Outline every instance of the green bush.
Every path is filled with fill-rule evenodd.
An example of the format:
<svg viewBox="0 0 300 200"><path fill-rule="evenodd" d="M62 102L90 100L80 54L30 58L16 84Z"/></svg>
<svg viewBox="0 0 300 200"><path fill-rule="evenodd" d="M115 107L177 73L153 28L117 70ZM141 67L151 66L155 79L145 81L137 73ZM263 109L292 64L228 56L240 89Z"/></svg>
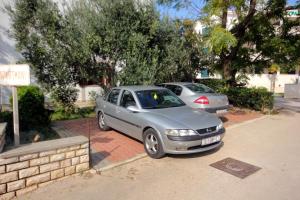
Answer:
<svg viewBox="0 0 300 200"><path fill-rule="evenodd" d="M226 81L223 79L201 79L197 81L197 82L205 85L211 88L217 92L222 92L226 86Z"/></svg>
<svg viewBox="0 0 300 200"><path fill-rule="evenodd" d="M72 111L73 112L67 111L65 111L65 109L61 107L57 107L54 112L51 116L51 120L53 121L62 120L66 120L82 118L89 117L94 117L95 112L94 109L96 108L92 107L79 108L75 107Z"/></svg>
<svg viewBox="0 0 300 200"><path fill-rule="evenodd" d="M248 108L260 111L264 111L267 109L271 110L273 107L274 100L273 95L270 91L269 93L266 88L251 88L239 87L235 87L233 88L228 88L224 91L228 97L230 103L235 106Z"/></svg>
<svg viewBox="0 0 300 200"><path fill-rule="evenodd" d="M18 96L19 114L20 126L20 130L24 131L37 128L42 127L48 126L50 123L50 116L51 112L48 110L44 108L44 96L42 92L39 87L35 86L24 86L18 88Z"/></svg>

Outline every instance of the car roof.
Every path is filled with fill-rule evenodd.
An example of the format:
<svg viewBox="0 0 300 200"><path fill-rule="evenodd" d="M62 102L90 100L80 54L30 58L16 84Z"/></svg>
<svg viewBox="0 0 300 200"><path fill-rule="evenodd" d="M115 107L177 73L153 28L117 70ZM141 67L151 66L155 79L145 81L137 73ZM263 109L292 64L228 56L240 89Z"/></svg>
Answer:
<svg viewBox="0 0 300 200"><path fill-rule="evenodd" d="M138 85L133 85L131 86L122 86L111 88L114 89L123 89L133 91L149 90L160 89L160 90L163 89L164 89L164 88L156 86L152 86Z"/></svg>
<svg viewBox="0 0 300 200"><path fill-rule="evenodd" d="M194 84L191 82L170 82L166 83L162 83L164 84L177 85L183 86L189 84Z"/></svg>

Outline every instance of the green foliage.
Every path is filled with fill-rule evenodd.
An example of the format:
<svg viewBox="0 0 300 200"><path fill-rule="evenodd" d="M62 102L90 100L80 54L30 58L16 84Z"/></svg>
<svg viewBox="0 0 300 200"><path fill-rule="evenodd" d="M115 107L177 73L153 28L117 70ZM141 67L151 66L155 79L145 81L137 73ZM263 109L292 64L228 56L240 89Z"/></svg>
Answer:
<svg viewBox="0 0 300 200"><path fill-rule="evenodd" d="M231 87L223 91L228 95L229 102L235 106L241 107L248 108L260 111L270 110L273 109L273 105L274 101L273 93L269 92L268 92L266 88L246 88L244 87L236 88Z"/></svg>
<svg viewBox="0 0 300 200"><path fill-rule="evenodd" d="M28 130L37 128L41 127L45 127L49 125L50 121L50 111L44 108L44 96L41 90L36 86L21 86L23 87L18 87L18 98L19 114L20 126L20 130Z"/></svg>
<svg viewBox="0 0 300 200"><path fill-rule="evenodd" d="M77 98L78 93L77 95L78 90L72 87L65 87L57 86L59 87L55 87L51 94L52 99L54 99L54 102L57 106L62 107L67 111L69 110L73 110L74 104Z"/></svg>
<svg viewBox="0 0 300 200"><path fill-rule="evenodd" d="M209 48L210 52L214 52L217 54L221 54L222 51L230 49L231 47L235 47L237 44L237 40L232 33L231 33L225 29L219 26L215 26L211 31L211 32L207 41L207 45Z"/></svg>
<svg viewBox="0 0 300 200"><path fill-rule="evenodd" d="M199 82L200 83L205 85L211 88L215 91L219 93L222 93L223 92L225 87L226 87L226 81L223 79L200 79Z"/></svg>
<svg viewBox="0 0 300 200"><path fill-rule="evenodd" d="M107 87L115 86L118 81L123 85L136 84L151 84L174 80L192 80L199 68L199 63L207 57L203 55L200 38L194 32L194 22L185 23L181 21L173 21L167 18L160 18L154 3L134 0L108 1L100 0L75 1L64 8L63 13L59 10L57 4L50 0L15 0L15 6L7 9L12 19L12 35L16 39L18 48L28 63L30 63L36 76L41 84L47 91L52 92L57 101L67 106L74 101L72 89L76 84L84 84L90 81L99 83L102 78L106 79L108 83ZM71 95L67 99L66 95Z"/></svg>
<svg viewBox="0 0 300 200"><path fill-rule="evenodd" d="M51 116L51 119L52 121L65 120L75 119L89 117L95 117L94 107L78 108L73 109L71 112L66 112L64 108L60 107L58 107Z"/></svg>
<svg viewBox="0 0 300 200"><path fill-rule="evenodd" d="M295 33L295 28L300 27L300 20L293 20L289 19L286 13L287 1L285 0L250 1L240 0L212 0L208 1L204 1L203 9L199 13L201 22L207 26L209 31L207 36L204 34L202 39L209 51L212 60L208 62L204 66L210 67L210 70L220 70L229 84L236 85L236 73L245 73L251 71L261 72L273 63L276 63L290 71L298 66L300 55L300 35ZM158 3L174 7L177 5L193 6L193 1L189 0L159 0ZM228 20L228 14L233 15L232 11L236 14L237 18L234 22ZM299 1L298 5L295 7L299 7Z"/></svg>

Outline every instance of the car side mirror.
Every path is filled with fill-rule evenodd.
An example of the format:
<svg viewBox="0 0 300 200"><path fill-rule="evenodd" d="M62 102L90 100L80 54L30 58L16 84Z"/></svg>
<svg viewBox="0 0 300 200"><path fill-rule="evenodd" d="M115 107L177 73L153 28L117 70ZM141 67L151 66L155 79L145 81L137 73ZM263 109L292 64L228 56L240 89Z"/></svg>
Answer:
<svg viewBox="0 0 300 200"><path fill-rule="evenodd" d="M128 106L127 109L132 112L135 113L141 112L140 111L140 109L136 106Z"/></svg>

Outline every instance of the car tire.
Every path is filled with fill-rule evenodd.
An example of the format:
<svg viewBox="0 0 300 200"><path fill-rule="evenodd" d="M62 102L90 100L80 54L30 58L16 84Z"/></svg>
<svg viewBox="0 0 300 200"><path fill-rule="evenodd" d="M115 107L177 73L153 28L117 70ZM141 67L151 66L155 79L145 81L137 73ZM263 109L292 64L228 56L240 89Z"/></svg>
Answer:
<svg viewBox="0 0 300 200"><path fill-rule="evenodd" d="M160 138L155 130L151 128L150 128L146 130L143 135L144 148L147 154L152 158L157 159L162 158L165 154L164 150L163 149L162 143L160 139Z"/></svg>
<svg viewBox="0 0 300 200"><path fill-rule="evenodd" d="M97 121L99 129L103 131L107 131L110 130L110 127L106 125L106 124L104 120L104 114L101 112L99 112L97 117Z"/></svg>

